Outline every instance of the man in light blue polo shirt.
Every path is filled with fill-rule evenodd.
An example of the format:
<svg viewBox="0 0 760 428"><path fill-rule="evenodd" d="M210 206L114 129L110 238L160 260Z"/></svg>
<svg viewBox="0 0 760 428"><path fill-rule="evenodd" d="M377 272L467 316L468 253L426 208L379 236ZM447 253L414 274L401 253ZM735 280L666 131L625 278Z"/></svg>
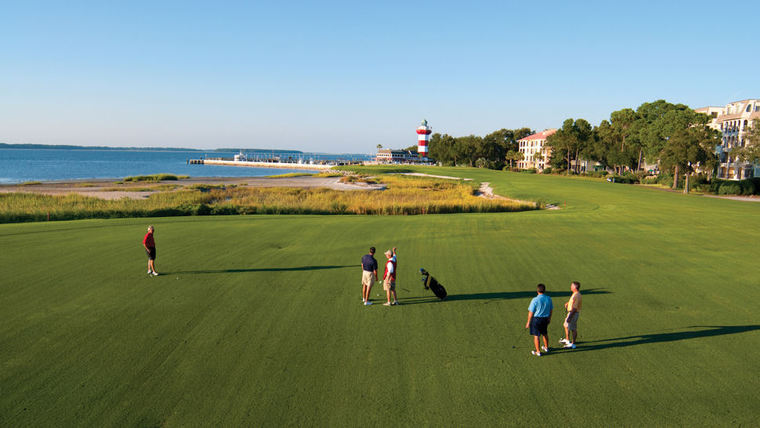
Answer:
<svg viewBox="0 0 760 428"><path fill-rule="evenodd" d="M530 328L530 333L534 339L535 350L530 352L534 355L541 356L541 350L548 353L548 334L547 329L550 322L553 310L553 304L551 298L545 294L545 284L537 284L537 296L532 299L529 306L529 310L528 319L525 326L526 329ZM543 336L544 345L540 350L539 345L539 336Z"/></svg>

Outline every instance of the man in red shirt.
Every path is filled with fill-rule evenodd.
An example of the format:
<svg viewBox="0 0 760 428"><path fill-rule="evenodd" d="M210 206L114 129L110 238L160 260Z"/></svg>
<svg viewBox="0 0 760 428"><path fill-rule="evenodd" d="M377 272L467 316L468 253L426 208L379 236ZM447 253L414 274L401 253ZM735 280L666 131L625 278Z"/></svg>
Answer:
<svg viewBox="0 0 760 428"><path fill-rule="evenodd" d="M159 275L155 270L154 264L156 256L156 250L155 243L153 235L154 231L153 225L149 226L146 234L143 240L143 245L147 253L148 257L148 274L151 275L157 276Z"/></svg>

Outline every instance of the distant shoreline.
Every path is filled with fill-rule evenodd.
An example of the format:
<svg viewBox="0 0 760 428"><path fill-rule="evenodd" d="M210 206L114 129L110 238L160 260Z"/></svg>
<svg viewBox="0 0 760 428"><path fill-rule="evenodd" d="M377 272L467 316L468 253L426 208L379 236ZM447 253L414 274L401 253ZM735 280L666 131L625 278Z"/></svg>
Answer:
<svg viewBox="0 0 760 428"><path fill-rule="evenodd" d="M303 154L304 151L283 149L258 149L236 148L201 149L187 148L159 147L142 147L98 146L62 145L34 144L18 144L0 143L0 149L25 149L48 150L97 150L120 151L153 151L190 152L235 152L240 151L262 153L273 152L282 153Z"/></svg>
<svg viewBox="0 0 760 428"><path fill-rule="evenodd" d="M319 152L305 152L301 150L269 148L271 149L253 148L221 148L209 149L187 148L163 147L133 147L111 146L89 146L67 145L29 144L18 144L0 143L0 149L52 150L72 150L95 151L142 151L165 152L189 152L202 153L206 152L223 153L235 152L254 153L260 153L264 154L269 153L301 155L331 156L354 157L368 156L362 153L341 153Z"/></svg>

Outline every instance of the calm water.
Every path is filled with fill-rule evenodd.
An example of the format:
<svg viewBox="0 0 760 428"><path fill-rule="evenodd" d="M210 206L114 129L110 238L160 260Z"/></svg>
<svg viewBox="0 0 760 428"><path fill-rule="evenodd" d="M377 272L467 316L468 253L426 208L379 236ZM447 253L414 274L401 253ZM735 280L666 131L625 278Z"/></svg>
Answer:
<svg viewBox="0 0 760 428"><path fill-rule="evenodd" d="M200 165L188 165L186 160L204 157L232 157L235 153L213 152L116 150L0 149L0 184L18 183L22 182L101 178L122 178L127 176L166 173L199 177L223 177L264 176L302 171L297 169L279 169Z"/></svg>

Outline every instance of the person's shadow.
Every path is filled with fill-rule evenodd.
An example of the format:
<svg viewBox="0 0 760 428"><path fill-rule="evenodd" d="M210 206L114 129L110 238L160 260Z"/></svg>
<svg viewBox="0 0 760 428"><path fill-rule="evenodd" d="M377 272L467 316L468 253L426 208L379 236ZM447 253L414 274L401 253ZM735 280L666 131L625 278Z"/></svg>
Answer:
<svg viewBox="0 0 760 428"><path fill-rule="evenodd" d="M701 330L646 334L590 341L583 341L578 343L576 349L565 351L572 352L576 352L591 351L612 348L620 348L654 343L673 342L685 340L741 333L753 331L760 329L760 325L742 325L740 326L690 326L689 329L701 328Z"/></svg>
<svg viewBox="0 0 760 428"><path fill-rule="evenodd" d="M498 292L459 294L448 295L445 299L444 302L481 300L488 301L501 300L524 299L535 297L537 295L536 291L513 291L511 292ZM433 295L429 296L422 296L399 299L400 303L406 305L432 303L441 301ZM595 288L580 291L582 295L593 295L608 294L613 293L603 288ZM553 298L564 297L569 297L572 293L568 291L547 292L546 294Z"/></svg>
<svg viewBox="0 0 760 428"><path fill-rule="evenodd" d="M251 268L226 269L210 270L179 271L171 272L165 272L166 275L177 274L213 274L236 273L261 272L278 272L301 271L310 271L332 269L341 269L353 267L357 267L359 265L323 265L321 266L309 266L287 267L273 267Z"/></svg>

